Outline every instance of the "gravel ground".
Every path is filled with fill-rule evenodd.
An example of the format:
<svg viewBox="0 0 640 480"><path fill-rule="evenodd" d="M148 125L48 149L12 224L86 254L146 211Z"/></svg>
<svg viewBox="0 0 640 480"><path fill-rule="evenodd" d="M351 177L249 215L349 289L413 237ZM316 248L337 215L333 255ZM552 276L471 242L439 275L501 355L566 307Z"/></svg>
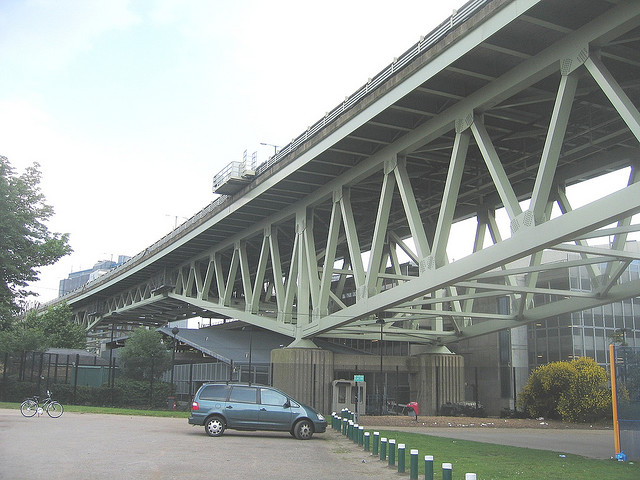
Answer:
<svg viewBox="0 0 640 480"><path fill-rule="evenodd" d="M417 419L406 416L361 416L358 423L363 426L390 427L415 427L415 429L441 427L480 428L503 428L556 429L580 429L603 430L611 430L613 426L609 423L587 424L577 424L565 423L556 420L538 419L487 418L467 417L423 416L418 416Z"/></svg>

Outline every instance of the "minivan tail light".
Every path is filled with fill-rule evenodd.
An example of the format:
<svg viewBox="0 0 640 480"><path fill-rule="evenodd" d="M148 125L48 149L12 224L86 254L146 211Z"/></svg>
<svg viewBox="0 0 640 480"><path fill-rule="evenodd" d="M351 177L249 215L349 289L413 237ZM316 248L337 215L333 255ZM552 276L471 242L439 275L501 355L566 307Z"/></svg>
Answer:
<svg viewBox="0 0 640 480"><path fill-rule="evenodd" d="M199 410L199 406L198 402L194 402L196 401L192 402L192 405L191 410L193 411L197 411Z"/></svg>

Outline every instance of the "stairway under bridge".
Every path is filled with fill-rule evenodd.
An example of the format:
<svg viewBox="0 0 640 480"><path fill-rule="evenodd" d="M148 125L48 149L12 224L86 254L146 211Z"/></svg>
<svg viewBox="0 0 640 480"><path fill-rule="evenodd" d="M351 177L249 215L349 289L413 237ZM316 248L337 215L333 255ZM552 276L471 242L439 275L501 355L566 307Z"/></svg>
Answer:
<svg viewBox="0 0 640 480"><path fill-rule="evenodd" d="M640 231L640 170L640 2L595 0L487 0L470 2L282 150L177 229L108 274L55 301L67 301L78 318L97 338L110 335L112 325L161 325L174 320L198 316L240 320L290 337L293 346L311 346L315 337L379 339L441 345L640 295L640 280L622 274L640 255L629 240ZM566 191L578 183L623 169L629 181L608 196L592 191L577 209ZM540 286L540 278L569 268L581 268L590 278L589 288L579 290L567 285ZM451 254L457 244L467 242L470 254L454 260ZM474 224L474 232L463 237L455 232L463 222ZM508 228L501 228L495 212L506 212ZM547 252L567 252L562 261Z"/></svg>

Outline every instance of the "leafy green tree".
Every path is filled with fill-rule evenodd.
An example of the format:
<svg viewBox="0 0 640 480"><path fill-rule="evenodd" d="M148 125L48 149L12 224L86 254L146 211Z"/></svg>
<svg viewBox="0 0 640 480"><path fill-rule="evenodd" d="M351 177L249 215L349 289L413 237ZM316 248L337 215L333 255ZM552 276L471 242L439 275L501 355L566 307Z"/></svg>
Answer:
<svg viewBox="0 0 640 480"><path fill-rule="evenodd" d="M65 303L48 308L44 313L39 314L34 309L27 314L24 323L25 328L42 331L46 337L48 347L83 349L86 347L86 332L83 326L74 322L71 308Z"/></svg>
<svg viewBox="0 0 640 480"><path fill-rule="evenodd" d="M84 349L86 345L86 332L83 326L74 323L71 308L64 302L63 304L52 307L40 314L34 310L30 311L24 320L14 322L10 328L0 332L0 352L15 354L30 351L42 352L51 347Z"/></svg>
<svg viewBox="0 0 640 480"><path fill-rule="evenodd" d="M44 331L24 328L14 328L10 330L0 331L0 353L20 354L28 351L43 352L48 348L46 337Z"/></svg>
<svg viewBox="0 0 640 480"><path fill-rule="evenodd" d="M10 326L14 317L20 310L20 301L26 297L35 294L27 289L28 283L38 279L38 268L55 263L61 257L71 252L68 242L68 234L51 233L45 223L53 214L52 206L47 205L39 186L41 175L37 162L27 168L23 174L16 175L7 158L0 155L0 330L5 330Z"/></svg>
<svg viewBox="0 0 640 480"><path fill-rule="evenodd" d="M125 345L119 353L119 358L124 376L137 380L146 380L157 379L167 370L171 367L171 353L162 341L162 337L159 332L141 327L132 332L131 336L127 339Z"/></svg>

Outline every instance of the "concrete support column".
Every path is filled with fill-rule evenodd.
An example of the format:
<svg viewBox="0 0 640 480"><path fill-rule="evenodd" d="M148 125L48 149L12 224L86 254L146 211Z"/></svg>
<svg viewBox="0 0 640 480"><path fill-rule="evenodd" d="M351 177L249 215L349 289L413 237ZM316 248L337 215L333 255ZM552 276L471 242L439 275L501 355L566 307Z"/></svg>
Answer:
<svg viewBox="0 0 640 480"><path fill-rule="evenodd" d="M273 373L273 386L282 390L302 402L315 408L323 413L330 413L331 405L330 387L333 380L333 353L319 348L284 348L271 350L271 361Z"/></svg>
<svg viewBox="0 0 640 480"><path fill-rule="evenodd" d="M410 395L412 400L418 402L420 415L435 415L443 404L447 402L457 403L464 400L464 359L461 355L449 354L421 354L409 358L410 385L411 391Z"/></svg>

